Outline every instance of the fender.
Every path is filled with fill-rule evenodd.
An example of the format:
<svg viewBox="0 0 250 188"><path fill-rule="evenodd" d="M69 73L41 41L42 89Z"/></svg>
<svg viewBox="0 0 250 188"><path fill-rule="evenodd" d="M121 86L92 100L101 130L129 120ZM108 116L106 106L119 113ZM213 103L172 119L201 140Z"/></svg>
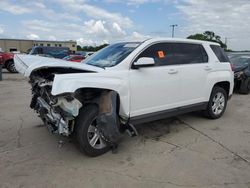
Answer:
<svg viewBox="0 0 250 188"><path fill-rule="evenodd" d="M122 116L129 117L129 88L127 80L125 79L127 76L127 71L121 72L118 74L112 71L102 71L104 72L94 73L78 73L63 75L64 74L60 75L59 74L55 75L51 93L53 96L60 95L66 93L74 93L77 89L91 88L104 89L116 91L120 97L120 115Z"/></svg>
<svg viewBox="0 0 250 188"><path fill-rule="evenodd" d="M230 85L228 96L232 95L234 86L234 76L233 72L227 71L221 71L220 70L218 75L218 71L211 72L208 76L207 82L208 86L206 92L206 101L209 101L210 96L213 88L217 83L221 82L225 82L225 81L229 83L229 87Z"/></svg>

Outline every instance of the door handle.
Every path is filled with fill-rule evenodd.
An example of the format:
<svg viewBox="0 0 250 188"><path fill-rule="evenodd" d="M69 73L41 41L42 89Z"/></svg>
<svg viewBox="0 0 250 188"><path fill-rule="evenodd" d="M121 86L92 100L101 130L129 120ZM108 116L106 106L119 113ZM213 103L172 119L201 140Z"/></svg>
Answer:
<svg viewBox="0 0 250 188"><path fill-rule="evenodd" d="M207 71L209 71L213 69L209 66L205 66L205 68L203 68Z"/></svg>
<svg viewBox="0 0 250 188"><path fill-rule="evenodd" d="M174 69L170 69L168 72L168 74L177 74L178 72L178 71Z"/></svg>

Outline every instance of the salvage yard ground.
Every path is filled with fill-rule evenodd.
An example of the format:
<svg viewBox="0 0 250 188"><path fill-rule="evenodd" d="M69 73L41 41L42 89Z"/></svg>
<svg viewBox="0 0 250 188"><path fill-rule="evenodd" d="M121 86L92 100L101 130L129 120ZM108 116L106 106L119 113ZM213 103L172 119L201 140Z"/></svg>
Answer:
<svg viewBox="0 0 250 188"><path fill-rule="evenodd" d="M250 96L235 94L230 102L226 113L220 120L209 120L201 117L199 113L193 113L177 117L137 126L139 136L132 138L125 136L116 154L108 153L96 158L89 158L79 152L74 146L70 139L50 134L35 113L29 108L30 98L30 87L26 80L19 74L11 74L4 72L3 76L4 80L0 82L0 187L108 187L180 187L191 187L208 188L225 187L250 188Z"/></svg>

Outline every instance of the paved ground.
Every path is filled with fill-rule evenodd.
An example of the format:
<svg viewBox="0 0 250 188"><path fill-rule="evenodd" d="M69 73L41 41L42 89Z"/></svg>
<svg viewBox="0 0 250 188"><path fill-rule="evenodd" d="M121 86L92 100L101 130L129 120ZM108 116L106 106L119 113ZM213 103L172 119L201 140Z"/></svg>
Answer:
<svg viewBox="0 0 250 188"><path fill-rule="evenodd" d="M4 73L4 81L0 82L0 187L108 187L188 187L207 187L211 188L222 187L250 188L250 96L235 95L230 102L226 113L223 118L215 121L205 119L196 113L186 115L138 126L140 136L133 138L125 137L118 150L117 154L108 153L96 158L90 158L80 154L69 139L49 134L40 120L33 111L29 109L30 95L30 87L21 75Z"/></svg>

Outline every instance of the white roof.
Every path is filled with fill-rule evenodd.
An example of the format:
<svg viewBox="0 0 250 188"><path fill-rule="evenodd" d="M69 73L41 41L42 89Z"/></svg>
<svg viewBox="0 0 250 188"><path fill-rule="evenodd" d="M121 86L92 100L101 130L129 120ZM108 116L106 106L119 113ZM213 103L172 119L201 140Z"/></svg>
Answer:
<svg viewBox="0 0 250 188"><path fill-rule="evenodd" d="M199 40L188 39L178 38L150 38L152 39L148 39L148 41L153 42L167 41L168 42L181 42L190 43L205 44L215 45L219 45L219 43L207 41Z"/></svg>
<svg viewBox="0 0 250 188"><path fill-rule="evenodd" d="M207 41L197 40L192 39L176 38L143 38L145 39L141 39L129 40L130 41L126 40L125 40L119 42L146 42L150 43L157 42L183 42L188 43L203 44L216 45L220 45L219 43Z"/></svg>

